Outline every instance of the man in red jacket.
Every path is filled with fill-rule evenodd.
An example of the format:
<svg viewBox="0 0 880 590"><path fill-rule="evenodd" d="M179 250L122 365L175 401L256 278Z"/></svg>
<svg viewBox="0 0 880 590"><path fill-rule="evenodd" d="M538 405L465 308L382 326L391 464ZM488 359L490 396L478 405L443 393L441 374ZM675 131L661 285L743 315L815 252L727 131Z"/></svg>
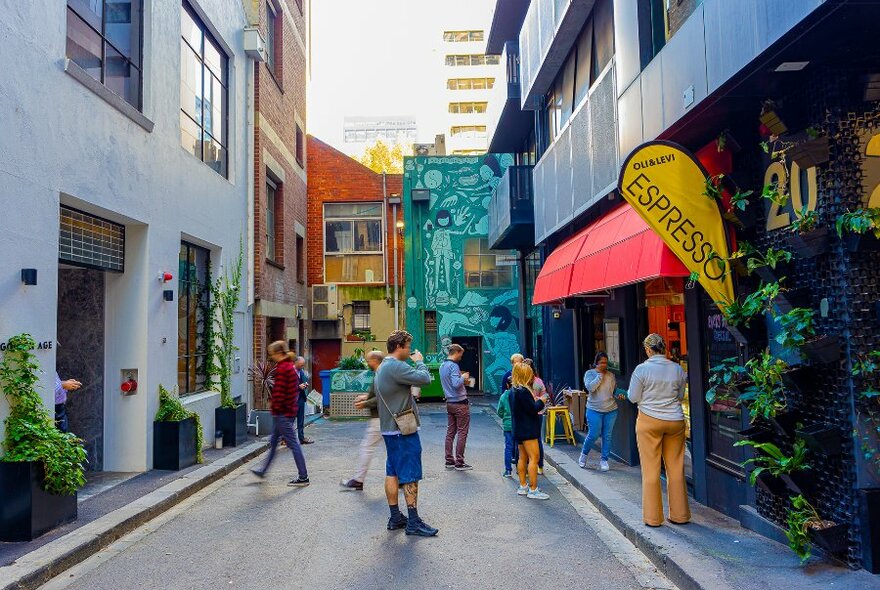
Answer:
<svg viewBox="0 0 880 590"><path fill-rule="evenodd" d="M263 479L274 458L279 441L282 438L291 450L298 469L298 478L290 481L287 485L295 487L304 487L310 485L305 460L296 431L296 418L299 410L298 401L300 392L298 372L294 365L295 354L290 353L285 342L277 341L269 345L267 351L271 361L276 363L274 382L271 392L270 409L273 416L273 431L271 437L269 453L262 467L251 472Z"/></svg>

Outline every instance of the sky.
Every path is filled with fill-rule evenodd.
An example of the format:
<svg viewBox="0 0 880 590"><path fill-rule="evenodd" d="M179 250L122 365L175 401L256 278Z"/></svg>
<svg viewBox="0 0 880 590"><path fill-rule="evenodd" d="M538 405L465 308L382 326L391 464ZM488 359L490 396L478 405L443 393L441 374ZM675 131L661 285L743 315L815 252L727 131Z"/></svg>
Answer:
<svg viewBox="0 0 880 590"><path fill-rule="evenodd" d="M308 93L307 129L309 133L339 149L346 148L342 141L344 116L402 115L416 117L419 134L418 142L433 143L435 134L443 133L445 111L442 30L471 28L476 22L488 32L495 0L311 0L311 63Z"/></svg>

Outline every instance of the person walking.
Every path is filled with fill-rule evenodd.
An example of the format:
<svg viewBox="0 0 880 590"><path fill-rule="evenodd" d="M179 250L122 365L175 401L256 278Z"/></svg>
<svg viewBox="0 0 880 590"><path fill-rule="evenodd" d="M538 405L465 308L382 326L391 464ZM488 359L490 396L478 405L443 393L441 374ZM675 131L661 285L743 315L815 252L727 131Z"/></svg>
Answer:
<svg viewBox="0 0 880 590"><path fill-rule="evenodd" d="M314 440L307 438L304 433L305 421L305 410L310 382L309 375L305 372L306 359L301 356L297 356L295 362L295 367L297 371L299 379L299 388L298 405L299 411L297 414L297 427L298 437L301 444L313 444Z"/></svg>
<svg viewBox="0 0 880 590"><path fill-rule="evenodd" d="M290 352L285 341L275 341L266 348L271 361L276 363L274 379L270 401L270 409L273 416L273 430L270 440L269 452L262 467L251 471L258 477L264 478L275 456L279 440L283 438L293 455L298 471L298 478L291 480L288 485L294 487L304 487L310 485L304 456L294 427L297 414L304 410L298 407L299 392L299 376L294 364L295 355Z"/></svg>
<svg viewBox="0 0 880 590"><path fill-rule="evenodd" d="M379 416L375 394L375 373L382 362L384 356L379 350L373 350L365 354L366 362L370 370L374 372L374 379L370 386L367 394L356 397L354 405L358 409L370 409L371 415L365 434L360 443L359 463L355 476L347 480L343 480L340 484L344 491L362 491L364 482L376 447L382 440Z"/></svg>
<svg viewBox="0 0 880 590"><path fill-rule="evenodd" d="M613 429L618 413L618 407L615 399L616 383L615 375L608 371L608 355L604 352L597 352L593 367L584 374L584 385L588 395L586 417L588 425L588 434L584 442L578 465L585 469L588 456L595 442L601 437L601 453L599 467L602 472L610 469L608 461L611 447Z"/></svg>
<svg viewBox="0 0 880 590"><path fill-rule="evenodd" d="M636 426L636 435L642 475L643 520L646 525L654 527L661 526L664 520L661 484L661 461L665 468L669 509L668 520L675 524L684 524L690 521L691 515L689 507L684 469L685 439L686 427L682 405L687 377L682 367L666 358L666 343L659 334L653 333L646 337L643 344L648 359L636 367L632 375L627 396L631 402L638 404L639 410Z"/></svg>
<svg viewBox="0 0 880 590"><path fill-rule="evenodd" d="M504 373L502 377L501 388L501 392L511 389L512 385L512 371L515 366L520 363L523 362L524 358L522 354L516 353L510 357L511 369Z"/></svg>
<svg viewBox="0 0 880 590"><path fill-rule="evenodd" d="M470 411L465 382L469 377L469 373L460 371L459 363L464 352L464 347L454 343L449 346L447 359L442 363L439 369L440 380L446 402L447 416L448 420L445 444L445 463L446 469L454 469L458 471L472 470L472 466L464 462L464 455L470 422Z"/></svg>
<svg viewBox="0 0 880 590"><path fill-rule="evenodd" d="M431 381L431 375L424 363L424 357L418 350L411 352L412 337L408 332L397 330L390 334L387 341L388 354L377 371L374 382L378 404L381 433L385 442L387 452L385 490L390 512L390 518L387 525L388 530L405 529L406 534L430 537L437 535L438 529L430 526L420 517L417 510L419 482L422 478L421 444L418 431L419 418L411 390L412 386L427 386ZM402 486L409 516L403 516L398 507L399 495ZM406 359L411 360L414 366L407 364Z"/></svg>
<svg viewBox="0 0 880 590"><path fill-rule="evenodd" d="M532 369L523 362L514 366L512 373L511 407L513 418L514 439L518 445L519 457L517 466L520 484L516 494L532 499L545 500L550 497L538 489L537 484L539 452L539 441L541 434L541 412L544 408L548 398L546 392L541 399L535 400L531 389L534 377Z"/></svg>
<svg viewBox="0 0 880 590"><path fill-rule="evenodd" d="M54 391L55 403L55 420L56 428L62 432L67 433L69 430L69 422L66 407L68 392L77 390L82 387L82 383L74 379L61 380L56 371Z"/></svg>
<svg viewBox="0 0 880 590"><path fill-rule="evenodd" d="M501 394L496 411L498 416L502 421L502 427L505 441L504 452L504 466L503 477L512 478L512 466L514 463L514 451L515 445L513 435L513 430L512 417L510 405L510 398L511 390L507 390Z"/></svg>

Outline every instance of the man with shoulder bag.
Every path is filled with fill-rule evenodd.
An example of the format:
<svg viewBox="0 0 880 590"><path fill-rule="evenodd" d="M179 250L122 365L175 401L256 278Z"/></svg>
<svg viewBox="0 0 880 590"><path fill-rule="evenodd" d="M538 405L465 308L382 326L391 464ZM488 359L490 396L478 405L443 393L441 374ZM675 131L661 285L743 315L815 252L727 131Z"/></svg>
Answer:
<svg viewBox="0 0 880 590"><path fill-rule="evenodd" d="M385 490L391 516L387 526L388 530L404 529L407 535L433 537L439 530L429 526L418 515L417 506L419 482L422 478L421 445L418 432L419 417L411 391L412 386L427 386L432 380L420 351L411 352L412 335L404 331L394 331L389 335L387 343L388 355L377 370L374 382L381 429L387 452ZM399 492L402 487L409 517L401 513L398 506ZM413 362L414 366L407 364L407 358Z"/></svg>

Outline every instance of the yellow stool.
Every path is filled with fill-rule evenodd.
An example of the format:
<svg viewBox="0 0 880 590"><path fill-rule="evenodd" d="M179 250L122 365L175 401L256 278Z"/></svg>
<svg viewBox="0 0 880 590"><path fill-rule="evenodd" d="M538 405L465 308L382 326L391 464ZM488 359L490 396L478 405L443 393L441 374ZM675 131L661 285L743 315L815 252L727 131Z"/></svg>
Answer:
<svg viewBox="0 0 880 590"><path fill-rule="evenodd" d="M569 410L567 406L552 406L547 408L546 415L547 422L545 442L548 442L552 448L556 439L563 439L569 441L572 445L576 445L570 418ZM557 418L562 418L563 424L563 434L556 435L556 424Z"/></svg>

